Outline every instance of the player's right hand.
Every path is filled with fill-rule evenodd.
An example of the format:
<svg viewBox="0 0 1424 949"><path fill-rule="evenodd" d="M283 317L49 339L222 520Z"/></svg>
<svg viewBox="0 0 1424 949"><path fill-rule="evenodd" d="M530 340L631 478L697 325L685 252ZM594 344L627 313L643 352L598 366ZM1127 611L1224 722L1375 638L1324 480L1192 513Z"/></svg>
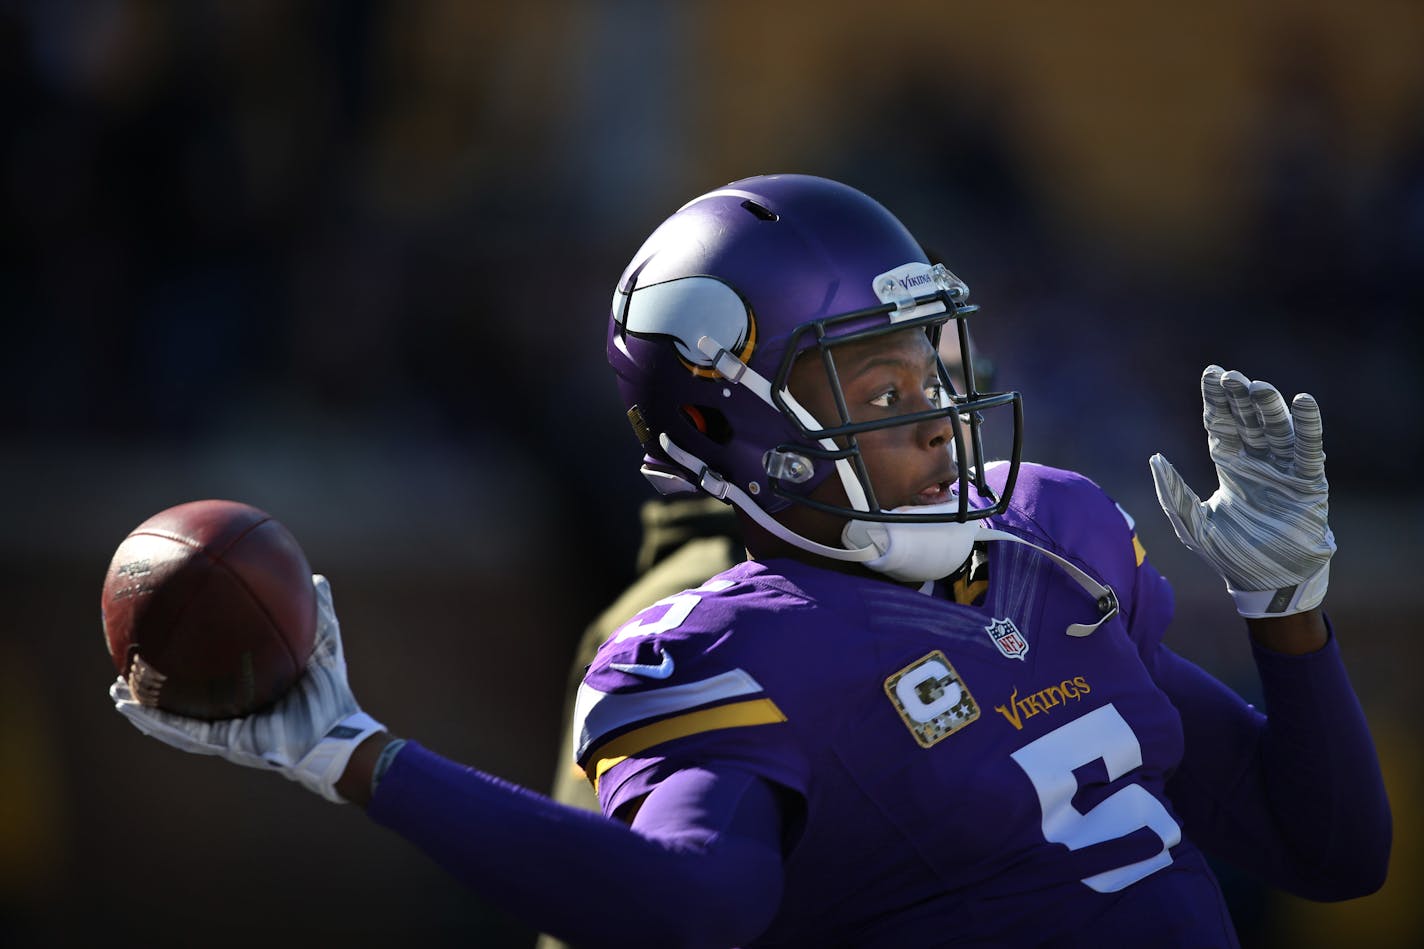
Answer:
<svg viewBox="0 0 1424 949"><path fill-rule="evenodd" d="M205 721L142 705L134 697L122 676L109 688L116 710L142 732L185 752L219 756L242 766L274 770L337 803L345 802L334 788L358 744L385 727L361 710L349 687L339 627L328 581L321 575L313 577L318 606L318 623L314 652L305 672L292 689L271 707L242 718Z"/></svg>

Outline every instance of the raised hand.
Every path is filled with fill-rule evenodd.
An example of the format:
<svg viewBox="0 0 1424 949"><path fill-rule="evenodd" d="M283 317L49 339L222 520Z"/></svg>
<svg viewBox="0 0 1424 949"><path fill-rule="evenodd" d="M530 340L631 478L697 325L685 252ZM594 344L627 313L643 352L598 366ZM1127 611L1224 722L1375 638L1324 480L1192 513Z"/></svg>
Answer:
<svg viewBox="0 0 1424 949"><path fill-rule="evenodd" d="M1254 618L1289 615L1315 608L1323 599L1328 583L1328 565L1336 547L1328 522L1328 483L1325 476L1321 416L1313 396L1297 394L1289 407L1273 385L1212 365L1202 373L1203 419L1219 481L1216 491L1203 503L1161 453L1151 456L1150 465L1159 502L1182 543L1197 553L1223 577L1241 615Z"/></svg>

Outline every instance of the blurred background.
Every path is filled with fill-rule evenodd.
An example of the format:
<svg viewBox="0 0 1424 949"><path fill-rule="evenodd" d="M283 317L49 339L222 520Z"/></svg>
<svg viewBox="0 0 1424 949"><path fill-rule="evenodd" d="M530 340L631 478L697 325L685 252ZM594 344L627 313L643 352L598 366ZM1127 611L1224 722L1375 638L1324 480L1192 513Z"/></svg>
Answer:
<svg viewBox="0 0 1424 949"><path fill-rule="evenodd" d="M1308 905L1222 871L1246 946L1416 945L1424 932L1421 880L1418 582L1424 294L1424 5L1408 0L1172 4L787 0L525 0L521 3L9 0L0 4L0 308L7 332L0 353L0 944L106 945L531 945L534 934L461 889L400 839L283 781L173 752L141 737L111 711L98 596L110 555L128 531L155 511L196 497L232 497L268 509L300 538L315 568L331 576L358 698L390 727L450 756L539 789L553 777L567 666L581 628L633 577L638 504L649 495L603 353L607 305L617 276L648 231L690 197L745 174L795 170L840 178L878 197L974 287L976 343L1026 404L1026 457L1086 472L1133 512L1149 552L1178 588L1179 618L1167 641L1251 697L1256 686L1243 631L1213 573L1179 547L1153 498L1146 457L1163 450L1203 494L1213 485L1199 423L1198 374L1212 360L1321 400L1339 553L1329 605L1384 760L1397 820L1391 879L1379 895L1339 905Z"/></svg>

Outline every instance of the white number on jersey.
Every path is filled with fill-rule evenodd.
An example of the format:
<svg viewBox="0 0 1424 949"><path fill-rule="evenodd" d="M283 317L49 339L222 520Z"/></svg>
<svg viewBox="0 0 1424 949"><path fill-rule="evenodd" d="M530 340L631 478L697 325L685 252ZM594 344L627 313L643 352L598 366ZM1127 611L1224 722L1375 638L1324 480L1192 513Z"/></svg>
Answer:
<svg viewBox="0 0 1424 949"><path fill-rule="evenodd" d="M614 643L634 638L653 635L676 629L685 621L702 598L700 594L721 591L735 585L731 580L711 580L694 590L686 591L661 599L642 610L619 630L613 638ZM644 620L647 615L663 606L668 607L657 619L650 621Z"/></svg>
<svg viewBox="0 0 1424 949"><path fill-rule="evenodd" d="M1112 781L1142 764L1141 745L1129 725L1112 704L1107 704L1046 734L1011 754L1033 784L1041 806L1043 834L1048 841L1064 844L1072 850L1115 839L1147 826L1162 840L1162 850L1150 858L1085 878L1081 881L1099 893L1115 892L1171 864L1170 848L1181 841L1180 827L1157 798L1137 783L1124 787L1083 813L1072 806L1072 798L1079 788L1073 770L1101 758Z"/></svg>

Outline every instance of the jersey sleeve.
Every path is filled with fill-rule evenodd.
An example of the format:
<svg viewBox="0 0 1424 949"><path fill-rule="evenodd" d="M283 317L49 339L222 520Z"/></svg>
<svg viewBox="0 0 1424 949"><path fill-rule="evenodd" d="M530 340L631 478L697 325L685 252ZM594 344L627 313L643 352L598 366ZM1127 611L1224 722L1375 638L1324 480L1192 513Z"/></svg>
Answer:
<svg viewBox="0 0 1424 949"><path fill-rule="evenodd" d="M1330 641L1319 651L1297 657L1253 646L1268 715L1262 714L1200 668L1160 646L1149 668L1182 716L1185 755L1167 790L1190 836L1208 853L1253 873L1275 886L1309 899L1338 900L1371 893L1383 883L1390 847L1390 810L1375 750L1361 707L1348 680L1332 630Z"/></svg>
<svg viewBox="0 0 1424 949"><path fill-rule="evenodd" d="M1171 585L1150 561L1135 531L1131 526L1130 539L1134 560L1127 596L1123 598L1125 615L1124 619L1129 635L1144 658L1161 645L1175 611L1175 598ZM1123 511L1128 524L1132 525L1131 518Z"/></svg>
<svg viewBox="0 0 1424 949"><path fill-rule="evenodd" d="M579 689L574 716L574 759L594 787L605 814L613 814L689 763L740 771L804 793L809 777L805 758L776 693L775 649L765 632L797 604L788 604L724 575L699 587L661 600L620 628L597 654ZM746 649L749 639L758 641L759 649Z"/></svg>
<svg viewBox="0 0 1424 949"><path fill-rule="evenodd" d="M372 820L400 834L491 905L534 928L581 946L653 947L705 945L745 945L767 926L778 905L783 883L780 804L772 789L756 778L732 771L688 768L652 793L630 826L557 803L541 795L441 757L412 741L402 747L366 809ZM634 918L611 917L608 908L625 904L631 892L640 901Z"/></svg>

